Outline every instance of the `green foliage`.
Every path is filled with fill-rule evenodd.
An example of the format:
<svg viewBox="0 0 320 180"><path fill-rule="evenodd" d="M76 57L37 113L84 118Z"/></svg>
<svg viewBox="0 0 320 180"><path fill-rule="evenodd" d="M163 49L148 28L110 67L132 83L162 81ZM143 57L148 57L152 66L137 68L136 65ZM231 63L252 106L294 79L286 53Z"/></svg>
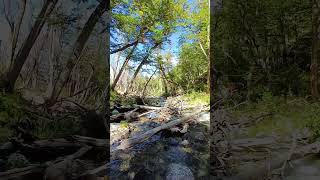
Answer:
<svg viewBox="0 0 320 180"><path fill-rule="evenodd" d="M208 87L207 85L208 71L208 62L205 56L201 51L199 45L195 44L187 44L182 47L180 54L179 61L178 63L169 74L170 79L171 79L182 88L185 92L200 91L206 91Z"/></svg>
<svg viewBox="0 0 320 180"><path fill-rule="evenodd" d="M120 123L120 128L128 128L129 126L128 121L124 120L123 119Z"/></svg>
<svg viewBox="0 0 320 180"><path fill-rule="evenodd" d="M297 96L304 96L309 93L308 86L308 80L306 81L305 76L309 71L311 39L311 23L310 19L311 9L311 1L288 0L284 1L268 0L263 1L257 0L232 0L223 2L223 9L221 14L216 19L218 20L215 34L214 53L214 62L217 70L220 71L228 82L236 82L242 85L243 96L245 97L248 89L252 91L252 99L258 99L261 94L261 90L266 90L271 92L276 96L288 95L290 93ZM248 79L248 74L252 74L252 77Z"/></svg>
<svg viewBox="0 0 320 180"><path fill-rule="evenodd" d="M316 138L320 137L320 104L315 103L310 106L308 112L309 110L309 113L305 120L306 122L306 127L308 127L311 131L314 138Z"/></svg>
<svg viewBox="0 0 320 180"><path fill-rule="evenodd" d="M6 165L6 168L9 169L20 168L28 166L30 164L29 162L26 158L26 157L21 154L17 153L14 153L12 154L8 157L8 161Z"/></svg>
<svg viewBox="0 0 320 180"><path fill-rule="evenodd" d="M265 134L276 133L282 135L286 134L286 135L290 134L294 131L305 128L309 129L313 135L314 138L320 137L320 103L310 103L306 102L304 98L288 97L287 101L286 103L284 97L274 96L269 92L266 92L261 99L263 99L255 103L250 103L239 107L231 113L236 117L240 117L244 116L253 118L254 117L259 117L262 113L273 112L273 115L266 117L257 124L253 126L248 128L247 132L250 137L254 137L258 135Z"/></svg>
<svg viewBox="0 0 320 180"><path fill-rule="evenodd" d="M42 139L55 138L59 138L74 134L79 134L80 132L80 126L79 117L67 117L63 119L58 121L54 121L42 120L38 119L34 121L37 121L33 123L37 124L35 128L32 132L34 135Z"/></svg>
<svg viewBox="0 0 320 180"><path fill-rule="evenodd" d="M24 112L19 108L21 105L21 100L19 96L15 94L10 94L12 95L1 95L0 98L0 125L2 126L8 124L9 122L13 122L19 120L24 114Z"/></svg>
<svg viewBox="0 0 320 180"><path fill-rule="evenodd" d="M183 97L187 100L188 104L193 105L208 105L210 102L210 95L207 93L201 92L197 92L193 91L193 92L183 95Z"/></svg>

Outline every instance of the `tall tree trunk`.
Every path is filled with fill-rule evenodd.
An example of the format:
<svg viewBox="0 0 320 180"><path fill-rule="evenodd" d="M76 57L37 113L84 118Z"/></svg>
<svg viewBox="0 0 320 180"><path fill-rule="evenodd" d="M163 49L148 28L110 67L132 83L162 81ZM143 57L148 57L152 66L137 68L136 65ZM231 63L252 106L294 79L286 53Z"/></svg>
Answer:
<svg viewBox="0 0 320 180"><path fill-rule="evenodd" d="M165 93L166 97L168 94L168 85L166 75L165 70L161 63L159 63L159 66L160 72L163 82Z"/></svg>
<svg viewBox="0 0 320 180"><path fill-rule="evenodd" d="M49 62L49 78L47 87L46 94L47 97L51 97L52 93L53 86L54 70L55 54L55 44L54 40L55 38L55 34L54 27L51 27L50 30L50 51L48 60Z"/></svg>
<svg viewBox="0 0 320 180"><path fill-rule="evenodd" d="M8 92L13 92L14 87L17 79L26 60L31 50L41 31L47 19L55 7L55 4L56 6L58 0L47 0L43 6L27 38L24 42L21 48L18 52L16 57L15 58L13 66L11 70L9 71L0 84L0 88L1 88Z"/></svg>
<svg viewBox="0 0 320 180"><path fill-rule="evenodd" d="M12 37L11 48L10 65L9 69L10 71L13 62L16 50L18 40L21 26L23 18L25 13L26 5L26 0L22 0L22 8L21 13L20 13L18 18L17 21L16 27L14 26Z"/></svg>
<svg viewBox="0 0 320 180"><path fill-rule="evenodd" d="M141 95L144 100L145 94L145 92L148 85L152 78L155 74L157 71L156 69L151 76L149 78L146 83L142 92L142 95Z"/></svg>
<svg viewBox="0 0 320 180"><path fill-rule="evenodd" d="M132 78L128 86L127 91L130 89L133 83L136 78L142 67L142 66L146 64L149 57L153 50L157 48L160 44L161 43L157 43L152 47L151 47L145 56L140 63L136 69Z"/></svg>
<svg viewBox="0 0 320 180"><path fill-rule="evenodd" d="M313 35L312 40L312 56L310 70L310 83L311 95L313 100L318 100L319 96L318 91L318 72L318 61L320 54L319 55L320 41L319 37L320 33L319 31L320 25L319 19L320 17L320 0L313 0L313 5L312 24Z"/></svg>
<svg viewBox="0 0 320 180"><path fill-rule="evenodd" d="M129 59L130 61L132 54L133 56L133 53L137 46L137 44L135 44L127 56L119 71L119 72L115 78L111 86L111 90L114 90L123 72L125 68L129 62Z"/></svg>
<svg viewBox="0 0 320 180"><path fill-rule="evenodd" d="M66 66L67 69L66 72L60 74L55 86L54 85L52 96L47 104L51 105L58 99L67 82L68 82L73 69L80 57L85 45L91 34L96 24L108 8L109 10L109 2L106 0L101 0L99 4L96 8L92 13L89 18L86 22L73 47L72 53L68 59ZM57 89L59 85L60 87L61 88Z"/></svg>

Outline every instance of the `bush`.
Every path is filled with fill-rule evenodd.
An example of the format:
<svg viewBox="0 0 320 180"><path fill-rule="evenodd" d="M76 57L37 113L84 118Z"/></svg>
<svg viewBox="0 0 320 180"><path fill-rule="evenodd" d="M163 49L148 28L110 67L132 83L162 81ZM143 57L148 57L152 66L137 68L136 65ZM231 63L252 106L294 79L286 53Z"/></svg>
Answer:
<svg viewBox="0 0 320 180"><path fill-rule="evenodd" d="M210 94L208 94L204 92L195 92L195 91L188 94L186 94L185 93L184 98L186 98L188 103L192 105L205 105L210 103Z"/></svg>
<svg viewBox="0 0 320 180"><path fill-rule="evenodd" d="M311 104L310 107L308 115L306 118L305 123L306 123L305 126L310 129L314 139L320 137L320 108L319 104Z"/></svg>

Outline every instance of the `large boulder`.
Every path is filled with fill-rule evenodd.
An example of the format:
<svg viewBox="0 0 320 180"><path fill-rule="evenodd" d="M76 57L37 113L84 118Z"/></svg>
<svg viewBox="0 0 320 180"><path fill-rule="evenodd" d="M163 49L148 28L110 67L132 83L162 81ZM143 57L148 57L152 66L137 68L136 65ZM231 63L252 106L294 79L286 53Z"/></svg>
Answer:
<svg viewBox="0 0 320 180"><path fill-rule="evenodd" d="M168 166L168 170L166 176L166 180L193 180L195 179L191 170L186 166L174 163Z"/></svg>

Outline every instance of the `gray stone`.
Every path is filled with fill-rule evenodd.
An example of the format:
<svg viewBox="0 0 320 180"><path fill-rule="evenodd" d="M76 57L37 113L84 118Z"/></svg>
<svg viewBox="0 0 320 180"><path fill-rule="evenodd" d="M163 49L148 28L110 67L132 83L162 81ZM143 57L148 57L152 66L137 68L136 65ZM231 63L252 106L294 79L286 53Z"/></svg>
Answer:
<svg viewBox="0 0 320 180"><path fill-rule="evenodd" d="M166 180L193 180L195 179L191 170L186 166L181 165L179 164L173 163L168 166L168 168L166 176Z"/></svg>
<svg viewBox="0 0 320 180"><path fill-rule="evenodd" d="M113 110L112 112L112 116L113 115L119 114L119 111L115 110Z"/></svg>
<svg viewBox="0 0 320 180"><path fill-rule="evenodd" d="M186 162L190 160L190 158L186 152L182 151L180 147L178 146L170 146L170 147L166 154L166 158L171 162L173 163Z"/></svg>
<svg viewBox="0 0 320 180"><path fill-rule="evenodd" d="M11 169L12 168L19 168L24 167L29 165L29 162L25 156L19 153L13 153L9 155L7 162L7 168Z"/></svg>
<svg viewBox="0 0 320 180"><path fill-rule="evenodd" d="M185 146L189 145L189 144L188 140L183 140L181 143L181 145Z"/></svg>
<svg viewBox="0 0 320 180"><path fill-rule="evenodd" d="M199 141L204 141L205 139L205 135L201 132L196 132L194 135L195 139Z"/></svg>

